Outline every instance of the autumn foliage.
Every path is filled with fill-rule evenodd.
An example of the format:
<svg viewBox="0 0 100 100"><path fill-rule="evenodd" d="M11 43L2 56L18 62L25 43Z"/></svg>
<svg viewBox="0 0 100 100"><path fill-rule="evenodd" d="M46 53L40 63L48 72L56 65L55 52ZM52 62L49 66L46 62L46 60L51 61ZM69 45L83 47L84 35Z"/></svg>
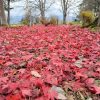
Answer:
<svg viewBox="0 0 100 100"><path fill-rule="evenodd" d="M82 21L83 26L86 26L92 23L95 19L94 13L91 11L83 11L80 13L80 17Z"/></svg>
<svg viewBox="0 0 100 100"><path fill-rule="evenodd" d="M67 100L83 100L79 98L85 98L83 99L90 97L94 100L99 100L100 98L100 82L99 84L100 78L100 34L98 33L91 32L87 29L83 29L78 26L69 25L55 26L50 26L46 27L42 25L38 26L27 27L27 26L15 28L6 28L0 27L0 100L62 100L60 99Z"/></svg>

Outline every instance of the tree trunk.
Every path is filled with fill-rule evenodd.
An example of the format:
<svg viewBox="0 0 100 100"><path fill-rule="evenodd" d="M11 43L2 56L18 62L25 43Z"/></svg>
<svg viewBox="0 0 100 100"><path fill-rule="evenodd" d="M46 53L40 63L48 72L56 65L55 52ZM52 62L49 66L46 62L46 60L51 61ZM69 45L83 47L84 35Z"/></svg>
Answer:
<svg viewBox="0 0 100 100"><path fill-rule="evenodd" d="M98 20L98 25L96 26L100 27L100 7L99 5L99 9Z"/></svg>
<svg viewBox="0 0 100 100"><path fill-rule="evenodd" d="M7 21L9 25L10 23L10 0L8 0L8 16Z"/></svg>
<svg viewBox="0 0 100 100"><path fill-rule="evenodd" d="M98 27L100 27L100 17L99 15L98 23Z"/></svg>
<svg viewBox="0 0 100 100"><path fill-rule="evenodd" d="M63 24L66 24L66 12L64 12L63 15Z"/></svg>
<svg viewBox="0 0 100 100"><path fill-rule="evenodd" d="M3 0L0 0L0 21L1 25L6 25L7 23L5 14L4 9L4 7Z"/></svg>
<svg viewBox="0 0 100 100"><path fill-rule="evenodd" d="M40 3L41 7L40 5L41 18L44 19L45 19L45 5L44 1L41 1Z"/></svg>
<svg viewBox="0 0 100 100"><path fill-rule="evenodd" d="M44 11L41 11L41 18L44 19L45 19L45 15Z"/></svg>

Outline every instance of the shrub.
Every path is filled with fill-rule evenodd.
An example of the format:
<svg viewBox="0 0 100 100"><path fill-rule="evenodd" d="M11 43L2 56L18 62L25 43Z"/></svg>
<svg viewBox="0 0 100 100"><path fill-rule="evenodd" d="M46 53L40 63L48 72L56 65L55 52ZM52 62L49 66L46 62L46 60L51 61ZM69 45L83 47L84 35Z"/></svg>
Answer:
<svg viewBox="0 0 100 100"><path fill-rule="evenodd" d="M58 18L54 16L53 15L50 19L50 24L54 25L58 25Z"/></svg>
<svg viewBox="0 0 100 100"><path fill-rule="evenodd" d="M21 20L21 24L25 25L29 25L29 21L30 22L28 18L24 18Z"/></svg>
<svg viewBox="0 0 100 100"><path fill-rule="evenodd" d="M44 25L46 26L50 24L49 20L48 20L45 18L40 18L40 22Z"/></svg>
<svg viewBox="0 0 100 100"><path fill-rule="evenodd" d="M67 23L70 25L81 25L80 21L73 21L71 22Z"/></svg>
<svg viewBox="0 0 100 100"><path fill-rule="evenodd" d="M58 23L58 18L56 17L50 17L50 19L44 18L45 19L41 18L40 17L40 22L44 25L46 26L51 25L57 25Z"/></svg>
<svg viewBox="0 0 100 100"><path fill-rule="evenodd" d="M82 11L80 14L81 19L82 21L82 25L85 26L89 25L90 24L94 21L95 17L93 12L91 11Z"/></svg>

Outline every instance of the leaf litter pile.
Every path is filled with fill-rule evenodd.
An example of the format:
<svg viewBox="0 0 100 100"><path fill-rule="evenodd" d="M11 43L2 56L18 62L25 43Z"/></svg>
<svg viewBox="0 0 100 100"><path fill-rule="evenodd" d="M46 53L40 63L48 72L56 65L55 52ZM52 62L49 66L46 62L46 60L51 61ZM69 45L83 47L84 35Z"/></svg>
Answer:
<svg viewBox="0 0 100 100"><path fill-rule="evenodd" d="M100 33L97 33L91 32L87 29L83 29L77 26L73 26L68 25L64 26L47 26L49 27L42 26L38 26L26 27L28 26L13 28L7 28L1 27L0 30L0 100L100 100Z"/></svg>

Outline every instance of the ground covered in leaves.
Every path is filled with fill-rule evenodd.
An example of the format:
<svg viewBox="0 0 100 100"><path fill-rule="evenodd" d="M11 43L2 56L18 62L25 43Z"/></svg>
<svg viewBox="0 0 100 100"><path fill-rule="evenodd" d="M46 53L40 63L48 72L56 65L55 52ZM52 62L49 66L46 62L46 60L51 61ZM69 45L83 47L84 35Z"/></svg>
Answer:
<svg viewBox="0 0 100 100"><path fill-rule="evenodd" d="M0 100L100 100L100 33L97 33L91 32L87 29L83 29L77 26L65 25L67 26L47 26L49 27L42 26L38 26L26 27L28 26L13 28L7 28L1 27L0 30Z"/></svg>

